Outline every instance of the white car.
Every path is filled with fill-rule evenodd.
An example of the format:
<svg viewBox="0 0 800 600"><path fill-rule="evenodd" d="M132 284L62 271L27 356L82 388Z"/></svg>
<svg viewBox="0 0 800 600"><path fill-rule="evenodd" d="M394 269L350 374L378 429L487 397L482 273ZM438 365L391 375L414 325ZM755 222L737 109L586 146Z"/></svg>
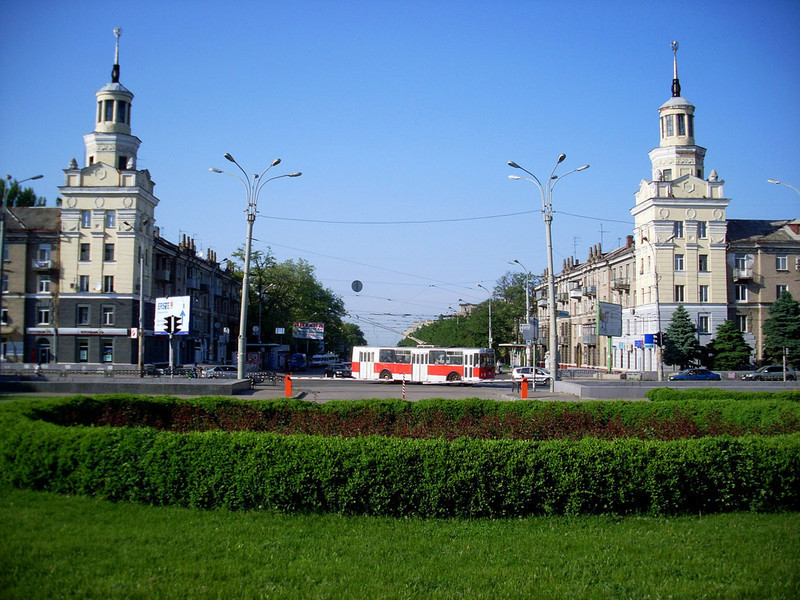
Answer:
<svg viewBox="0 0 800 600"><path fill-rule="evenodd" d="M220 379L238 379L238 370L236 366L215 366L207 369L202 372L202 377Z"/></svg>
<svg viewBox="0 0 800 600"><path fill-rule="evenodd" d="M532 377L536 384L547 384L552 378L548 370L538 367L527 366L525 367L521 366L512 368L512 381L519 382L524 377L530 381Z"/></svg>

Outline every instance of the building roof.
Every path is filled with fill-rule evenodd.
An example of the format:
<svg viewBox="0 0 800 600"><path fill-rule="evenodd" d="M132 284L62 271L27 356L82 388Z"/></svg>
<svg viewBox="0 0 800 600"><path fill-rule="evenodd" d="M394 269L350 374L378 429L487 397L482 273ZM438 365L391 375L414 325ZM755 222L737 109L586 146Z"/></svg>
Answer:
<svg viewBox="0 0 800 600"><path fill-rule="evenodd" d="M51 231L56 232L60 231L61 225L61 209L58 207L43 207L8 207L8 217L6 221L9 231Z"/></svg>
<svg viewBox="0 0 800 600"><path fill-rule="evenodd" d="M800 236L795 232L800 224L800 219L780 220L748 220L728 219L727 224L727 239L729 243L739 243L746 242L750 243L765 242L800 242Z"/></svg>

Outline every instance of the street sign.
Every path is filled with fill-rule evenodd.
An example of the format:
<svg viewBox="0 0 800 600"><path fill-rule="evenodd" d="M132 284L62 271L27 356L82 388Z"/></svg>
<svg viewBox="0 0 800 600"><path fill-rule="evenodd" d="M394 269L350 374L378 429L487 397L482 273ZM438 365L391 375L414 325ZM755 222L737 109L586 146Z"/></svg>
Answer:
<svg viewBox="0 0 800 600"><path fill-rule="evenodd" d="M191 296L156 298L156 304L154 333L157 335L189 335L189 329L191 306Z"/></svg>
<svg viewBox="0 0 800 600"><path fill-rule="evenodd" d="M600 336L617 337L622 335L622 305L605 302L597 302L597 329L596 334Z"/></svg>

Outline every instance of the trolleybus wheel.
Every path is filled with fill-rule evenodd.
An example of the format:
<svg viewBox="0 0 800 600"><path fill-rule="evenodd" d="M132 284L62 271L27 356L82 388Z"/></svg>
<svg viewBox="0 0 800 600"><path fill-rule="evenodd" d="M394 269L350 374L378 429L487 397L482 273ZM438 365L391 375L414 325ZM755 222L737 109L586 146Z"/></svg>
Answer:
<svg viewBox="0 0 800 600"><path fill-rule="evenodd" d="M390 371L386 370L385 370L380 373L380 379L385 380L392 380L392 375Z"/></svg>
<svg viewBox="0 0 800 600"><path fill-rule="evenodd" d="M461 376L456 372L451 372L447 377L447 381L450 382L459 381L461 380Z"/></svg>

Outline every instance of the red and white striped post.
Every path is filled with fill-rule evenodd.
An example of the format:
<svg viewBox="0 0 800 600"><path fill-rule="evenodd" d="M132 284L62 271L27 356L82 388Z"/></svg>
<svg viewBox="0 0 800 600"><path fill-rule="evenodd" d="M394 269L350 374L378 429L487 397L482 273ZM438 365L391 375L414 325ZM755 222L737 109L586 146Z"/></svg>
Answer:
<svg viewBox="0 0 800 600"><path fill-rule="evenodd" d="M405 399L406 397L406 381L404 376L403 375L402 384L402 399Z"/></svg>

